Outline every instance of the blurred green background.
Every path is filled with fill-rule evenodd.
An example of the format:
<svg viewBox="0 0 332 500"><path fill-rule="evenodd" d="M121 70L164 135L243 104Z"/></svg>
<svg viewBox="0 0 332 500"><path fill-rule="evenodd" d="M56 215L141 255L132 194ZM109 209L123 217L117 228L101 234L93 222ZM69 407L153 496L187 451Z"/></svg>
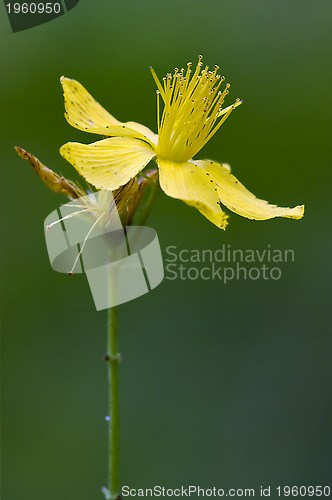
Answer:
<svg viewBox="0 0 332 500"><path fill-rule="evenodd" d="M59 154L59 146L68 141L91 142L95 137L71 128L64 119L60 75L76 78L118 119L139 121L156 131L155 85L148 69L151 64L160 76L203 54L206 64L218 64L232 85L229 102L240 96L244 101L197 157L230 163L236 176L258 196L283 206L306 205L306 216L300 221L281 219L255 223L232 214L226 232L217 229L195 210L161 194L148 223L158 232L163 254L170 244L182 249L217 249L228 243L234 249L295 249L295 263L283 264L281 280L235 280L225 285L219 281L165 280L155 291L120 307L119 320L121 427L121 483L136 488L196 484L202 487L245 488L285 485L323 485L331 483L332 448L331 305L331 232L330 209L331 187L331 1L214 0L153 2L149 0L116 2L82 0L71 12L47 24L13 35L3 5L0 9L1 85L2 387L2 500L89 500L101 498L100 487L106 484L107 432L106 424L107 404L106 364L101 360L106 348L106 311L96 313L85 276L68 277L51 270L44 241L43 220L66 199L50 192L12 148L17 144L40 158L45 164L70 178L77 179L73 168Z"/></svg>

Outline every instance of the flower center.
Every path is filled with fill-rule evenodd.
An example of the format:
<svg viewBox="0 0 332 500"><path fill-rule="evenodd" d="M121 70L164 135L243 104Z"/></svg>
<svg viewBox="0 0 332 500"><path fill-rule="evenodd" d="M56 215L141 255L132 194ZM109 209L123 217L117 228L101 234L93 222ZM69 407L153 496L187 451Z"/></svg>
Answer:
<svg viewBox="0 0 332 500"><path fill-rule="evenodd" d="M152 68L150 68L157 87L157 106L158 138L157 153L162 158L178 162L185 162L191 159L210 139L224 122L233 110L243 102L239 99L232 105L223 109L222 104L231 84L226 84L224 91L219 91L219 87L225 78L216 73L220 67L216 66L212 72L207 65L203 70L202 56L199 56L198 64L193 74L191 69L192 63L188 63L186 73L183 67L180 72L176 67L173 75L168 74L163 79L163 86ZM163 98L164 106L161 119L160 115L159 96Z"/></svg>

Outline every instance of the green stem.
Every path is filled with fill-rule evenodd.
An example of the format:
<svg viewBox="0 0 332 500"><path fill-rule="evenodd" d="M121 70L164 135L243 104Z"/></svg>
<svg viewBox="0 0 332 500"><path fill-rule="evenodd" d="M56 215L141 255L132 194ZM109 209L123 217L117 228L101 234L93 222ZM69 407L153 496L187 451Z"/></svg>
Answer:
<svg viewBox="0 0 332 500"><path fill-rule="evenodd" d="M144 226L148 218L151 211L153 205L160 191L160 189L156 182L153 182L154 185L150 187L149 197L146 201L142 210L138 217L134 221L134 225L140 226Z"/></svg>
<svg viewBox="0 0 332 500"><path fill-rule="evenodd" d="M102 488L106 500L116 500L121 498L119 491L119 403L118 380L118 366L120 357L118 353L117 344L117 328L118 324L117 311L117 305L108 310L108 329L107 352L105 359L108 363L109 401L109 467L108 472L109 476L108 489ZM159 186L151 180L152 184L150 190L149 196L137 220L135 220L135 225L144 226L149 215L155 200L160 190ZM112 296L116 293L112 279L110 279L109 292Z"/></svg>
<svg viewBox="0 0 332 500"><path fill-rule="evenodd" d="M119 495L119 404L118 381L118 372L119 356L117 346L117 305L108 310L108 332L107 353L106 358L108 362L109 399L109 471L109 481L108 485L109 489L110 499L117 499Z"/></svg>

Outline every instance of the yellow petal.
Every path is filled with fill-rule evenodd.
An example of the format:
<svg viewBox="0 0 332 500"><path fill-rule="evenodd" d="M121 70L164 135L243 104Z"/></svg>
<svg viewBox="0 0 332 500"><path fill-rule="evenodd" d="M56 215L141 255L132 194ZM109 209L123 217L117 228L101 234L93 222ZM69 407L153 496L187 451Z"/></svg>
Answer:
<svg viewBox="0 0 332 500"><path fill-rule="evenodd" d="M126 127L131 129L142 134L143 137L148 139L152 145L157 146L158 140L158 134L156 134L149 129L149 128L142 124L136 122L128 121L129 122L125 122L121 123L122 128L124 124Z"/></svg>
<svg viewBox="0 0 332 500"><path fill-rule="evenodd" d="M143 125L133 122L122 123L115 118L102 107L78 81L61 76L60 80L63 87L66 113L65 116L69 124L74 127L87 132L109 136L128 137L136 138L147 141L155 145L157 144L158 136L149 129Z"/></svg>
<svg viewBox="0 0 332 500"><path fill-rule="evenodd" d="M228 216L220 209L219 198L217 192L217 188L206 173L191 162L179 163L158 158L160 186L168 196L175 198L181 199L188 204L197 208L207 219L220 228L225 229Z"/></svg>
<svg viewBox="0 0 332 500"><path fill-rule="evenodd" d="M284 217L298 219L302 218L304 211L304 205L299 205L293 208L280 207L270 204L266 201L257 198L240 183L231 173L229 167L207 160L199 161L194 160L194 163L213 180L217 188L217 192L220 200L226 207L237 214L250 219L263 220L278 217Z"/></svg>
<svg viewBox="0 0 332 500"><path fill-rule="evenodd" d="M115 137L106 139L90 144L72 143L68 143L62 146L60 150L61 155L72 164L81 175L91 184L100 189L107 189L114 190L125 184L147 165L148 162L154 157L155 153L151 147L145 142L131 138Z"/></svg>

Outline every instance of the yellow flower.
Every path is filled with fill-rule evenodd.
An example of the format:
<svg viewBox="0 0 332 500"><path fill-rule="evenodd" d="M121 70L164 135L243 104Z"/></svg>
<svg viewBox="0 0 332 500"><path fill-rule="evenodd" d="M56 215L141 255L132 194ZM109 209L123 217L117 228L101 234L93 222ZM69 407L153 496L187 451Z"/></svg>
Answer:
<svg viewBox="0 0 332 500"><path fill-rule="evenodd" d="M157 85L157 110L158 136L142 124L131 122L120 122L107 112L77 81L62 77L61 81L64 90L66 118L70 125L87 132L103 135L109 137L91 144L67 143L60 150L63 157L68 160L86 180L97 188L114 190L125 184L139 172L154 158L158 164L160 186L167 195L180 199L195 207L216 226L225 229L228 217L220 207L220 202L233 212L250 219L262 220L276 217L301 218L304 212L304 206L297 206L293 208L281 208L257 198L240 183L230 172L230 167L208 160L194 160L193 158L203 147L220 127L235 108L242 103L238 98L232 106L222 108L223 100L228 93L229 83L222 92L218 90L224 78L217 74L219 68L215 66L213 72L207 67L203 68L201 55L196 68L192 75L190 62L181 72L176 68L173 75L167 74L162 84L151 67L152 74ZM160 96L164 104L162 114L160 108Z"/></svg>

